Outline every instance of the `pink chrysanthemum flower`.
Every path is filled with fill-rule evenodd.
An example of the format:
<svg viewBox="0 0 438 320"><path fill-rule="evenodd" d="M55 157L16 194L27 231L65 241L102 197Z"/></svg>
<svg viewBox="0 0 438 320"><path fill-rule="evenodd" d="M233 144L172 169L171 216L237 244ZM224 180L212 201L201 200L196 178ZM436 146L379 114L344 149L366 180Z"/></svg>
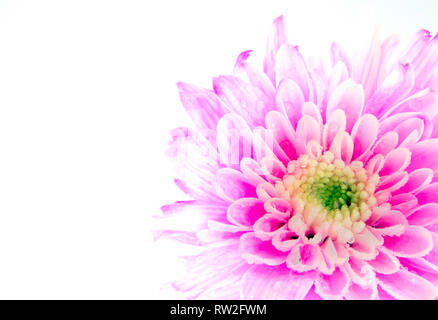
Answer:
<svg viewBox="0 0 438 320"><path fill-rule="evenodd" d="M297 47L287 44L282 16L274 21L262 72L248 64L249 51L239 55L235 67L235 75L224 75L213 79L213 91L182 83L178 84L182 102L198 129L179 128L174 130L169 152L175 158L180 176L175 183L195 200L178 202L162 207L165 219L178 219L178 224L160 233L181 241L203 247L202 253L187 258L187 277L173 283L175 288L185 292L189 298L246 299L434 299L438 296L438 103L436 90L438 86L438 38L421 29L410 45L398 54L398 38L390 37L381 43L375 37L368 52L359 61L351 61L336 43L331 46L331 71L303 58Z"/></svg>

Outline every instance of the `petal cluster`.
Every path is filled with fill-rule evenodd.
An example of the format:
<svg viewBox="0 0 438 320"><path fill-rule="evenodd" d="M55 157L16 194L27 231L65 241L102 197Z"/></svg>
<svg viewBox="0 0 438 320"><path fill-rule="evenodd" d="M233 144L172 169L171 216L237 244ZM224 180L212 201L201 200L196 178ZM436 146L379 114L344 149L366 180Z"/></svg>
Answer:
<svg viewBox="0 0 438 320"><path fill-rule="evenodd" d="M233 75L223 75L213 79L213 89L209 90L183 83L178 84L182 102L195 124L197 129L181 128L173 130L168 153L176 159L177 173L176 184L195 200L178 202L163 207L161 234L203 248L202 253L187 258L187 275L173 284L176 289L186 292L190 298L300 299L436 299L438 292L438 97L438 37L424 30L420 30L407 48L399 48L397 37L392 36L381 42L376 36L362 59L351 60L338 44L333 44L330 53L332 65L324 66L304 58L297 47L287 43L283 17L274 20L262 71L249 64L250 51L243 52L237 59Z"/></svg>

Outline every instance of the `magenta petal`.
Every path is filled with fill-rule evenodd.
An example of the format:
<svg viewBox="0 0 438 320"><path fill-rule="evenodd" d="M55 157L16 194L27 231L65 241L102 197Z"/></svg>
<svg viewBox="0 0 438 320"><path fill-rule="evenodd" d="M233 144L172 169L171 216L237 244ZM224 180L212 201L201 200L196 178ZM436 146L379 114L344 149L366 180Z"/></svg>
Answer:
<svg viewBox="0 0 438 320"><path fill-rule="evenodd" d="M408 226L403 234L399 236L390 236L384 237L384 247L392 253L397 256L402 257L420 257L425 255L430 252L433 247L433 243L431 233L423 227L413 226Z"/></svg>
<svg viewBox="0 0 438 320"><path fill-rule="evenodd" d="M395 210L399 211L405 214L405 216L408 211L417 206L418 202L417 198L413 195L409 193L400 193L402 194L393 195L389 201L392 205L392 209Z"/></svg>
<svg viewBox="0 0 438 320"><path fill-rule="evenodd" d="M276 84L275 77L275 57L278 50L283 44L287 43L287 39L285 29L283 16L280 16L274 20L271 31L268 38L266 54L264 59L263 68L264 66L264 71L271 80L274 85Z"/></svg>
<svg viewBox="0 0 438 320"><path fill-rule="evenodd" d="M420 205L432 202L433 203L437 203L438 201L438 183L432 183L426 187L416 194L416 198L417 198Z"/></svg>
<svg viewBox="0 0 438 320"><path fill-rule="evenodd" d="M364 99L364 94L362 86L358 85L354 81L350 80L346 80L335 89L328 102L327 106L326 117L328 118L334 110L341 109L345 112L347 121L346 124L347 131L350 132L356 122L361 114L363 109Z"/></svg>
<svg viewBox="0 0 438 320"><path fill-rule="evenodd" d="M227 212L227 216L228 220L234 224L244 226L251 226L261 217L266 214L263 201L255 198L240 198L232 203L228 208Z"/></svg>
<svg viewBox="0 0 438 320"><path fill-rule="evenodd" d="M436 203L428 203L426 204L421 206L414 209L409 215L407 219L408 219L410 225L427 226L437 223L438 223L438 204Z"/></svg>
<svg viewBox="0 0 438 320"><path fill-rule="evenodd" d="M377 219L373 224L374 229L382 235L387 236L399 236L403 234L408 224L408 222L403 214L399 211L391 210L386 213Z"/></svg>
<svg viewBox="0 0 438 320"><path fill-rule="evenodd" d="M342 299L346 292L350 284L350 280L347 274L338 268L337 267L331 275L325 275L321 273L318 276L315 282L315 292L319 295L324 299Z"/></svg>
<svg viewBox="0 0 438 320"><path fill-rule="evenodd" d="M411 147L410 149L412 153L412 159L409 167L407 169L411 171L420 168L429 168L435 171L438 171L438 139L428 139L430 140L425 140L418 143Z"/></svg>
<svg viewBox="0 0 438 320"><path fill-rule="evenodd" d="M387 253L384 251L380 250L378 255L373 260L367 261L370 266L372 267L375 272L382 274L390 274L394 273L398 271L400 267L400 263L398 259L394 256L391 254Z"/></svg>
<svg viewBox="0 0 438 320"><path fill-rule="evenodd" d="M436 298L436 290L434 286L428 281L417 275L406 270L401 269L397 272L393 274L387 275L379 275L378 277L380 286L392 296L398 299L406 299L410 300L413 299L417 300L434 299Z"/></svg>
<svg viewBox="0 0 438 320"><path fill-rule="evenodd" d="M231 202L241 198L252 197L256 197L256 189L242 173L236 170L229 168L224 168L217 171L216 176L217 189L219 194L222 198Z"/></svg>
<svg viewBox="0 0 438 320"><path fill-rule="evenodd" d="M249 300L255 299L260 300L266 300L289 299L300 300L304 298L313 285L315 277L315 273L311 272L303 274L296 274L289 269L283 266L276 267L272 267L264 265L254 265L246 272L242 278L241 285L241 298Z"/></svg>
<svg viewBox="0 0 438 320"><path fill-rule="evenodd" d="M242 257L250 264L266 264L272 266L276 266L281 264L286 261L287 253L279 251L274 247L270 241L263 241L256 237L254 233L249 232L242 235L240 239L240 249Z"/></svg>

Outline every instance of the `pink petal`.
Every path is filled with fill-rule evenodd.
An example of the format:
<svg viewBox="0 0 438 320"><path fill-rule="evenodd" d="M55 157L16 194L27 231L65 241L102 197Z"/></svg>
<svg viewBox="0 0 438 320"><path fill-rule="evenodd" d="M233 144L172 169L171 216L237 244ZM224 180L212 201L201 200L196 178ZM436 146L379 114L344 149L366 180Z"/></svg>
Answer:
<svg viewBox="0 0 438 320"><path fill-rule="evenodd" d="M267 181L262 177L264 175L263 174L260 167L260 164L254 160L250 158L243 158L240 163L240 169L241 171L251 184L256 185Z"/></svg>
<svg viewBox="0 0 438 320"><path fill-rule="evenodd" d="M354 243L350 244L349 251L351 255L359 259L364 260L371 260L376 257L378 253L377 249L378 243L376 239L372 233L368 232L363 232L359 234L355 234L354 239Z"/></svg>
<svg viewBox="0 0 438 320"><path fill-rule="evenodd" d="M344 51L343 51L338 43L333 42L330 49L330 55L332 64L335 65L340 61L341 62L346 66L349 75L350 73L351 75L351 66L347 57Z"/></svg>
<svg viewBox="0 0 438 320"><path fill-rule="evenodd" d="M422 168L412 171L409 175L409 177L407 183L396 192L399 193L413 193L417 192L421 190L428 185L432 180L433 176L433 172L431 169L427 168Z"/></svg>
<svg viewBox="0 0 438 320"><path fill-rule="evenodd" d="M266 201L272 198L274 198L278 196L278 193L274 186L270 183L266 182L267 183L261 183L257 185L256 191L258 198L264 201Z"/></svg>
<svg viewBox="0 0 438 320"><path fill-rule="evenodd" d="M424 255L424 259L436 266L438 266L438 233L435 232L431 232L432 238L434 244L434 248L432 249L430 253L425 256Z"/></svg>
<svg viewBox="0 0 438 320"><path fill-rule="evenodd" d="M391 254L387 253L384 251L380 250L378 255L372 260L368 261L368 264L372 267L375 272L382 274L392 274L398 271L400 267L400 263L398 259Z"/></svg>
<svg viewBox="0 0 438 320"><path fill-rule="evenodd" d="M317 121L318 124L322 124L322 120L321 113L318 107L312 102L306 102L303 104L302 111L302 116L307 115L313 118Z"/></svg>
<svg viewBox="0 0 438 320"><path fill-rule="evenodd" d="M275 107L275 100L257 87L249 83L247 83L234 76L220 76L213 79L213 87L215 92L231 111L239 115L251 124L255 126L262 125L264 124L264 115Z"/></svg>
<svg viewBox="0 0 438 320"><path fill-rule="evenodd" d="M238 166L243 157L251 157L252 153L252 132L245 120L238 115L229 113L220 119L217 128L217 148L219 152L219 158L221 163L227 166Z"/></svg>
<svg viewBox="0 0 438 320"><path fill-rule="evenodd" d="M284 158L288 161L292 159L297 159L297 154L295 144L296 144L295 131L291 126L286 117L282 114L276 111L270 111L266 116L265 120L266 124L266 128L271 132L275 140L282 152L285 156ZM276 145L274 145L274 153L280 158L280 150L275 149Z"/></svg>
<svg viewBox="0 0 438 320"><path fill-rule="evenodd" d="M266 157L273 158L277 158L273 150L276 143L272 134L272 133L263 127L256 127L253 131L253 140L252 142L254 154L254 158L259 162Z"/></svg>
<svg viewBox="0 0 438 320"><path fill-rule="evenodd" d="M283 229L287 222L287 221L277 216L270 214L266 214L256 221L253 228L256 236L260 239L264 241L271 239L277 232Z"/></svg>
<svg viewBox="0 0 438 320"><path fill-rule="evenodd" d="M365 262L354 257L350 257L349 261L342 267L347 271L347 272L352 282L366 288L371 286L375 280L375 274L370 266Z"/></svg>
<svg viewBox="0 0 438 320"><path fill-rule="evenodd" d="M279 251L274 247L270 241L263 241L256 237L254 233L249 232L242 235L240 239L240 249L242 257L250 264L264 264L272 266L276 266L281 264L286 261L287 253Z"/></svg>
<svg viewBox="0 0 438 320"><path fill-rule="evenodd" d="M315 269L318 267L323 260L322 254L319 246L310 244L301 244L294 246L292 250L288 256L286 262L288 267L298 272L304 272Z"/></svg>
<svg viewBox="0 0 438 320"><path fill-rule="evenodd" d="M367 288L364 288L358 285L353 283L354 284L351 284L347 291L345 295L345 298L349 300L375 300L378 296L377 284L375 283L374 283Z"/></svg>
<svg viewBox="0 0 438 320"><path fill-rule="evenodd" d="M346 163L349 164L352 158L353 152L353 148L354 148L352 139L348 133L344 131L337 134L333 141L331 145L330 150L334 155L336 159L338 159L342 160Z"/></svg>
<svg viewBox="0 0 438 320"><path fill-rule="evenodd" d="M253 226L256 221L261 217L266 214L263 201L255 198L242 198L235 201L228 207L227 214L227 220L236 225L245 226Z"/></svg>
<svg viewBox="0 0 438 320"><path fill-rule="evenodd" d="M296 137L297 141L297 151L301 154L305 153L307 144L309 141L314 140L320 143L321 130L320 126L317 121L313 118L309 116L305 115L299 121L297 125Z"/></svg>
<svg viewBox="0 0 438 320"><path fill-rule="evenodd" d="M408 170L412 171L419 168L429 168L435 171L438 171L438 161L436 161L438 157L438 139L428 139L430 140L425 140L418 143L411 147L410 149L412 153L412 159Z"/></svg>
<svg viewBox="0 0 438 320"><path fill-rule="evenodd" d="M398 143L398 134L392 131L387 133L386 133L377 141L369 154L370 156L379 154L385 156L391 151L394 150Z"/></svg>
<svg viewBox="0 0 438 320"><path fill-rule="evenodd" d="M409 193L401 193L403 194L398 194L391 197L390 202L392 206L392 209L395 210L399 211L405 214L410 210L416 206L417 206L418 202L417 198L413 195Z"/></svg>
<svg viewBox="0 0 438 320"><path fill-rule="evenodd" d="M425 204L431 202L436 203L434 202L438 202L438 183L433 183L422 189L419 193L416 194L416 199L417 197L419 205Z"/></svg>
<svg viewBox="0 0 438 320"><path fill-rule="evenodd" d="M300 88L297 83L290 79L284 79L279 83L276 97L276 101L277 107L289 120L293 128L296 128L298 122L302 115L302 107L304 103L304 96Z"/></svg>
<svg viewBox="0 0 438 320"><path fill-rule="evenodd" d="M365 107L366 111L374 114L379 117L380 117L388 110L398 102L405 98L408 93L410 92L414 84L415 78L414 70L411 65L407 64L405 65L399 64L397 69L396 69L390 73L376 91L369 99Z"/></svg>
<svg viewBox="0 0 438 320"><path fill-rule="evenodd" d="M436 289L431 283L419 276L406 270L401 269L397 272L393 274L387 275L379 275L378 277L380 286L392 296L398 299L416 300L435 299L436 297Z"/></svg>
<svg viewBox="0 0 438 320"><path fill-rule="evenodd" d="M333 93L334 90L343 82L349 78L349 73L345 64L341 61L337 61L335 64L331 73L328 80L327 87L324 98L323 102L319 105L321 105L321 113L325 121L326 117L326 110L327 102L329 98Z"/></svg>
<svg viewBox="0 0 438 320"><path fill-rule="evenodd" d="M368 161L365 167L366 170L369 176L379 173L379 171L383 168L384 162L384 157L382 154L378 154Z"/></svg>
<svg viewBox="0 0 438 320"><path fill-rule="evenodd" d="M217 171L216 176L217 189L219 194L222 198L231 202L238 199L248 197L256 197L256 190L254 186L250 184L247 178L240 172L230 168L224 168Z"/></svg>
<svg viewBox="0 0 438 320"><path fill-rule="evenodd" d="M265 201L264 206L266 211L275 215L282 218L287 219L290 217L291 207L289 203L289 202L282 198L272 198Z"/></svg>
<svg viewBox="0 0 438 320"><path fill-rule="evenodd" d="M373 224L374 229L382 235L387 236L399 236L405 232L408 223L404 215L400 211L391 210L386 213L377 219Z"/></svg>
<svg viewBox="0 0 438 320"><path fill-rule="evenodd" d="M303 274L298 274L291 272L291 270L285 267L272 267L264 265L254 265L246 272L242 278L241 285L241 298L247 300L257 299L258 300L266 300L289 299L300 300L304 298L314 283L315 274L310 272Z"/></svg>
<svg viewBox="0 0 438 320"><path fill-rule="evenodd" d="M353 159L359 158L370 150L374 143L377 137L379 125L377 118L370 114L364 114L354 125L351 135L354 144Z"/></svg>
<svg viewBox="0 0 438 320"><path fill-rule="evenodd" d="M380 176L384 176L391 175L395 173L403 170L409 165L411 158L411 153L409 149L403 148L400 148L393 150L386 155L384 165L382 169L379 173Z"/></svg>
<svg viewBox="0 0 438 320"><path fill-rule="evenodd" d="M327 108L327 112L326 117L328 118L334 110L339 109L343 110L345 112L347 121L346 126L348 132L350 132L352 128L358 119L361 114L363 109L364 99L364 92L362 87L351 80L347 80L338 86L334 91L328 102Z"/></svg>
<svg viewBox="0 0 438 320"><path fill-rule="evenodd" d="M320 273L316 279L315 284L315 292L319 295L324 299L330 299L328 300L337 299L342 299L346 292L350 284L350 280L347 274L338 268L337 267L331 275L325 275Z"/></svg>
<svg viewBox="0 0 438 320"><path fill-rule="evenodd" d="M408 180L408 173L404 171L399 171L389 176L383 177L381 179L377 186L376 190L381 191L381 190L389 192L392 192L399 189L400 188L405 185Z"/></svg>
<svg viewBox="0 0 438 320"><path fill-rule="evenodd" d="M438 204L436 203L427 203L427 204L420 206L416 208L409 214L408 219L410 225L427 226L437 223L438 223Z"/></svg>
<svg viewBox="0 0 438 320"><path fill-rule="evenodd" d="M242 52L238 57L234 69L234 73L239 76L244 80L249 82L256 87L262 90L265 95L271 99L274 99L275 93L276 91L273 84L265 73L254 67L247 61L250 56L251 50Z"/></svg>
<svg viewBox="0 0 438 320"><path fill-rule="evenodd" d="M181 82L177 83L177 85L179 90L180 98L187 112L199 129L215 129L218 121L226 113L226 109L213 91L205 89L192 85Z"/></svg>
<svg viewBox="0 0 438 320"><path fill-rule="evenodd" d="M294 232L287 229L281 229L273 235L272 239L272 243L277 250L284 252L289 252L295 245L299 243L300 239L298 234Z"/></svg>
<svg viewBox="0 0 438 320"><path fill-rule="evenodd" d="M287 40L284 23L283 16L280 16L274 20L271 31L268 38L266 54L264 59L263 68L264 66L264 71L270 79L275 86L275 82L276 84L275 77L275 57L278 50L283 44L287 43Z"/></svg>
<svg viewBox="0 0 438 320"><path fill-rule="evenodd" d="M410 146L418 141L422 136L424 132L424 123L423 119L417 118L413 118L402 122L394 128L394 132L397 132L398 136L399 136L400 146L410 147Z"/></svg>
<svg viewBox="0 0 438 320"><path fill-rule="evenodd" d="M345 131L346 127L346 117L344 111L340 109L335 109L329 117L324 127L323 136L323 144L324 150L328 150L337 134Z"/></svg>
<svg viewBox="0 0 438 320"><path fill-rule="evenodd" d="M403 234L399 236L388 236L384 237L384 247L396 256L401 257L420 257L425 255L430 252L433 247L432 237L429 231L422 227L414 226L408 226Z"/></svg>
<svg viewBox="0 0 438 320"><path fill-rule="evenodd" d="M279 49L275 58L276 62L275 68L276 72L276 77L277 85L283 79L287 78L292 80L296 82L300 88L304 96L304 101L313 101L314 93L313 83L311 77L304 59L298 49L299 48L286 44Z"/></svg>

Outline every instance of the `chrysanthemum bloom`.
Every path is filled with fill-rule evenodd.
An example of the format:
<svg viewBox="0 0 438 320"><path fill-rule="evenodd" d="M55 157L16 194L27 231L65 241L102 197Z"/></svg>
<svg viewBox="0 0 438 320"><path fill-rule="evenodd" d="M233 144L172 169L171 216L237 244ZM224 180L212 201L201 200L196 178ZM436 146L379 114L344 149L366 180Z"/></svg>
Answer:
<svg viewBox="0 0 438 320"><path fill-rule="evenodd" d="M304 59L297 47L287 43L282 16L273 22L262 72L248 63L249 51L239 54L233 74L213 78L213 91L182 83L178 84L182 103L196 125L197 129L180 128L174 130L169 152L175 158L180 175L175 183L195 200L177 202L163 207L167 229L161 234L204 248L204 252L187 258L187 277L174 282L173 287L186 293L189 298L246 299L435 299L437 295L438 275L438 103L436 90L438 86L438 39L425 30L419 31L411 44L399 51L398 38L390 37L382 43L376 38L362 59L350 60L337 44L331 46L331 65L328 69Z"/></svg>

